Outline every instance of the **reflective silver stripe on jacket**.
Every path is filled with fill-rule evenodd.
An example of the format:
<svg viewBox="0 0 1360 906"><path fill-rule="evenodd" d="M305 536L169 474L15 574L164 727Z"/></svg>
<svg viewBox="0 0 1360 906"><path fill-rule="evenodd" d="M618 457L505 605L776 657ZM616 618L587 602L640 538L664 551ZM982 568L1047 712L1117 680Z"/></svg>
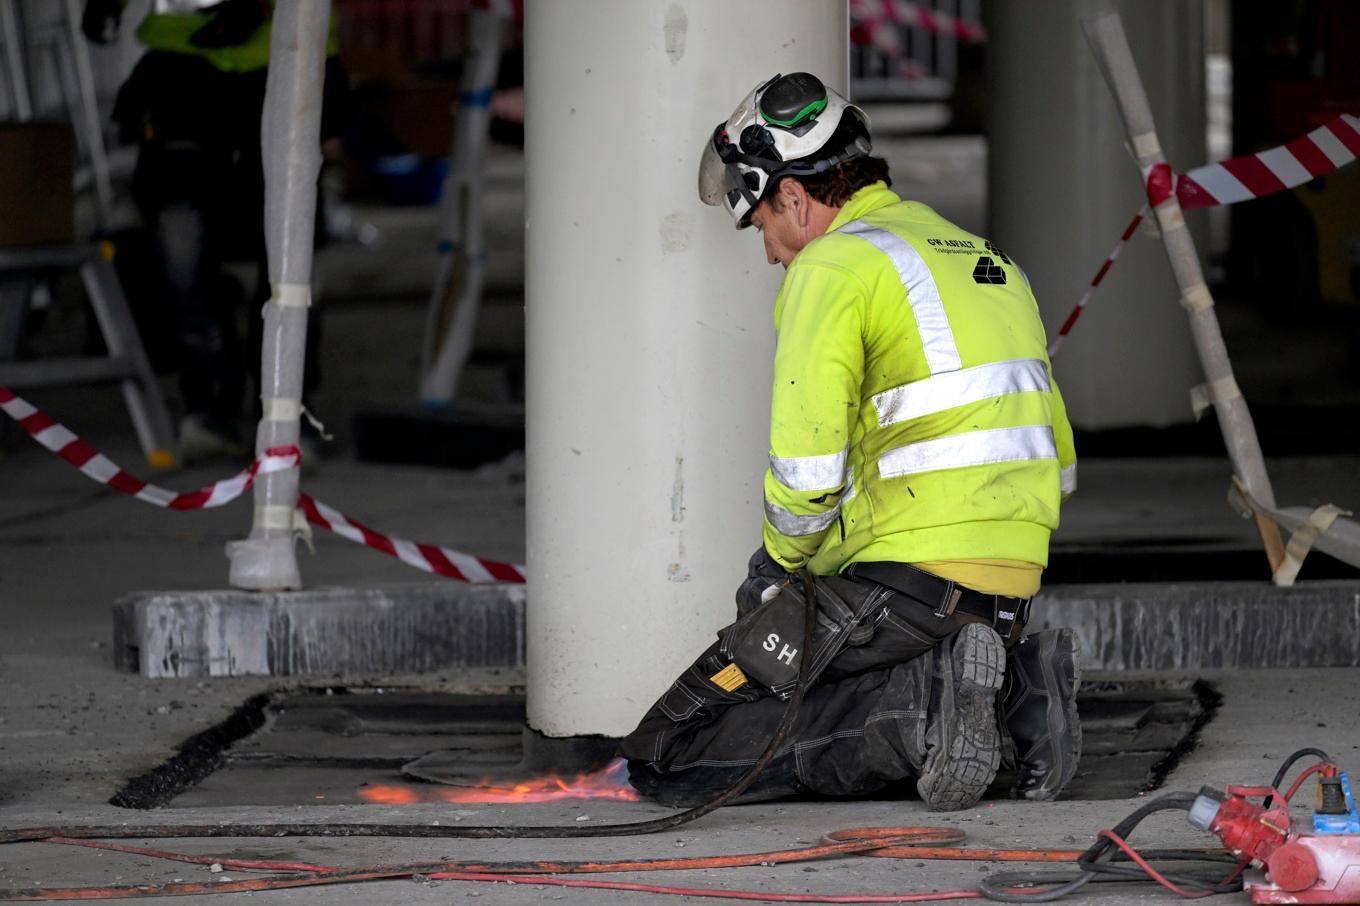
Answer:
<svg viewBox="0 0 1360 906"><path fill-rule="evenodd" d="M926 440L887 451L879 459L880 476L887 478L932 471L1023 460L1058 459L1052 428L1046 425L1026 426L976 431Z"/></svg>
<svg viewBox="0 0 1360 906"><path fill-rule="evenodd" d="M766 516L771 525L782 534L788 536L804 536L814 534L824 530L837 520L840 509L840 502L827 512L811 515L801 516L793 514L767 500L764 504Z"/></svg>
<svg viewBox="0 0 1360 906"><path fill-rule="evenodd" d="M997 362L945 373L909 383L875 395L873 401L878 414L879 425L883 427L989 398L1015 393L1051 390L1047 369L1042 359L1022 359Z"/></svg>
<svg viewBox="0 0 1360 906"><path fill-rule="evenodd" d="M1073 494L1077 489L1077 465L1074 464L1060 470L1060 490L1062 494Z"/></svg>
<svg viewBox="0 0 1360 906"><path fill-rule="evenodd" d="M219 4L223 0L154 0L154 11L159 14L170 14L193 13Z"/></svg>
<svg viewBox="0 0 1360 906"><path fill-rule="evenodd" d="M937 287L927 264L909 242L893 233L873 226L861 220L855 220L841 227L839 231L862 238L886 254L895 268L904 287L921 337L927 363L932 374L958 370L962 364L952 331Z"/></svg>
<svg viewBox="0 0 1360 906"><path fill-rule="evenodd" d="M771 471L779 483L794 491L809 491L841 488L845 479L845 468L849 447L839 453L800 457L777 457L771 454L769 458Z"/></svg>

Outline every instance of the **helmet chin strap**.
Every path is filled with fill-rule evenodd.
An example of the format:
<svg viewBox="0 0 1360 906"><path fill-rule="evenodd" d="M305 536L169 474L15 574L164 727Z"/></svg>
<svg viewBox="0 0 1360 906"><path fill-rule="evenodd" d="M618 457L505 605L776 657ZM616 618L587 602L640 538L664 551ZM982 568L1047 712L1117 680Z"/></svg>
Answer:
<svg viewBox="0 0 1360 906"><path fill-rule="evenodd" d="M770 172L769 179L773 180L786 176L809 176L821 174L843 163L868 155L872 149L867 139L860 137L837 154L810 163L803 161L795 161L776 171Z"/></svg>
<svg viewBox="0 0 1360 906"><path fill-rule="evenodd" d="M783 177L813 176L823 173L843 163L868 155L872 147L866 138L859 137L839 153L810 163L805 161L796 161L772 171L767 170L767 180L765 191L769 192ZM753 210L759 202L742 184L742 190Z"/></svg>

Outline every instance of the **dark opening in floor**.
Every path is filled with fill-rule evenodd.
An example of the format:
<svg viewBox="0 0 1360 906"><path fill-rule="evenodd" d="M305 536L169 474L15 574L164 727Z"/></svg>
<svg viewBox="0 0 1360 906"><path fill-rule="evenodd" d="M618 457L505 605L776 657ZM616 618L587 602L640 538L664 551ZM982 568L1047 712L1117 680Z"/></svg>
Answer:
<svg viewBox="0 0 1360 906"><path fill-rule="evenodd" d="M126 785L110 801L128 808L312 805L365 803L460 802L469 789L480 787L508 792L506 801L536 801L534 788L520 785L526 778L518 775L525 713L521 695L460 695L411 689L331 688L289 692L250 700L229 720L187 741L175 757ZM1127 680L1110 675L1087 678L1078 699L1083 724L1084 752L1079 771L1063 799L1118 799L1156 788L1178 760L1194 748L1198 734L1217 706L1217 695L1203 682L1187 680ZM547 785L555 792L564 784L581 797L625 798L629 791L621 774L604 777L600 788L577 788L573 778L560 778ZM1011 779L1003 770L988 798L1003 798Z"/></svg>

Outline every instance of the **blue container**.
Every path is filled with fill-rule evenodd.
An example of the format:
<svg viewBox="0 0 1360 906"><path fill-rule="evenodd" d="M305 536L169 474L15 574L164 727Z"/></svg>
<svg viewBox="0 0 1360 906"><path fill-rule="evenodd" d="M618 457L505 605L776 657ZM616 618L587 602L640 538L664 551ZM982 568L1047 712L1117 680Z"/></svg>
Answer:
<svg viewBox="0 0 1360 906"><path fill-rule="evenodd" d="M403 206L431 205L437 203L440 197L443 182L448 172L449 158L424 158L412 153L379 156L374 162L374 172L378 177L386 199L391 204Z"/></svg>

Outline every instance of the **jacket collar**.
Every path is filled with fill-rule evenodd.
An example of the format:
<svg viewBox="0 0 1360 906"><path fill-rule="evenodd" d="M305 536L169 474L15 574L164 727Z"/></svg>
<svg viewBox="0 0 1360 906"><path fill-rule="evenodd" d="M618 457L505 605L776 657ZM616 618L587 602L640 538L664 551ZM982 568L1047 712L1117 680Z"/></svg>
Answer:
<svg viewBox="0 0 1360 906"><path fill-rule="evenodd" d="M901 198L882 181L878 181L871 185L863 187L856 191L842 207L827 229L828 233L836 230L848 223L881 208L901 202Z"/></svg>

